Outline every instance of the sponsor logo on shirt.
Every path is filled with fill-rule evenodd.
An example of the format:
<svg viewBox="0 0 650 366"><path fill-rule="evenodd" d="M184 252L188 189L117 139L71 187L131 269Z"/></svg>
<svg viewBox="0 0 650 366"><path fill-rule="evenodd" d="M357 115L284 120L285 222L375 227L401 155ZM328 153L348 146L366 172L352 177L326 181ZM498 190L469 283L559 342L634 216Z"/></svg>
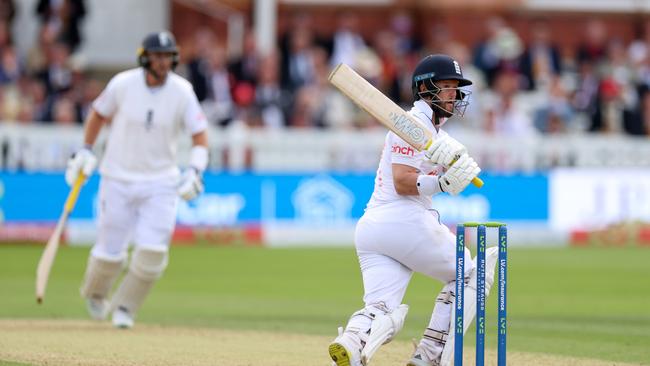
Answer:
<svg viewBox="0 0 650 366"><path fill-rule="evenodd" d="M409 146L401 146L396 144L392 146L392 152L398 154L409 156L414 156L414 149Z"/></svg>

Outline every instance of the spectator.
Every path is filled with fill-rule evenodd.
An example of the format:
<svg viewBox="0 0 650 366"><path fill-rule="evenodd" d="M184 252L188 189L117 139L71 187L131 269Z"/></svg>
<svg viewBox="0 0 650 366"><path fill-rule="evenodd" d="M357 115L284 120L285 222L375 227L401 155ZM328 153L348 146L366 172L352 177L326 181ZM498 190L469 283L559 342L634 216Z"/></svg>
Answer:
<svg viewBox="0 0 650 366"><path fill-rule="evenodd" d="M42 27L49 28L56 36L57 41L66 44L73 53L81 43L82 39L80 28L80 24L86 13L84 0L39 0L36 11L40 18Z"/></svg>
<svg viewBox="0 0 650 366"><path fill-rule="evenodd" d="M599 102L596 117L593 124L589 130L595 132L617 133L621 132L623 125L622 100L622 87L612 78L606 78L600 83L599 94Z"/></svg>
<svg viewBox="0 0 650 366"><path fill-rule="evenodd" d="M627 56L627 50L622 40L618 39L613 39L608 43L607 56L608 61L605 66L605 78L611 78L613 82L617 84L620 89L618 108L623 120L621 131L629 133L628 126L634 125L635 111L639 103L639 98L635 81L635 77L633 67Z"/></svg>
<svg viewBox="0 0 650 366"><path fill-rule="evenodd" d="M388 30L382 30L376 33L374 41L374 46L381 63L381 73L378 80L378 87L392 100L402 105L400 81L401 83L401 76L400 72L403 68L402 62L403 58L399 53L399 46L396 34Z"/></svg>
<svg viewBox="0 0 650 366"><path fill-rule="evenodd" d="M632 73L627 63L625 50L621 42L617 40L614 40L609 43L605 57L600 59L600 79L596 109L589 131L595 132L618 133L626 132L626 126L632 125L634 116L634 110L638 102L638 98L632 80Z"/></svg>
<svg viewBox="0 0 650 366"><path fill-rule="evenodd" d="M72 70L69 64L69 58L70 54L68 46L63 43L56 43L48 49L47 58L47 63L44 69L37 73L37 77L45 84L48 94L54 94L66 91L72 86Z"/></svg>
<svg viewBox="0 0 650 366"><path fill-rule="evenodd" d="M593 130L593 126L597 124L599 104L599 80L595 70L595 67L593 62L585 60L579 64L579 70L576 87L571 99L571 103L577 112L584 114L589 121L589 125L588 130Z"/></svg>
<svg viewBox="0 0 650 366"><path fill-rule="evenodd" d="M234 114L234 105L231 93L233 79L227 68L226 49L221 45L215 45L208 53L207 73L208 91L207 98L201 103L205 111L209 121L218 125L225 125L230 122Z"/></svg>
<svg viewBox="0 0 650 366"><path fill-rule="evenodd" d="M504 70L495 77L494 93L491 98L485 98L486 108L486 130L493 133L505 135L524 137L535 135L536 133L531 119L526 112L524 103L517 96L519 81L519 75L515 72L511 70Z"/></svg>
<svg viewBox="0 0 650 366"><path fill-rule="evenodd" d="M1 37L0 44L3 46L9 45L13 45L13 36L11 30L16 12L14 1L10 0L0 0L0 22L2 29L0 29L3 33Z"/></svg>
<svg viewBox="0 0 650 366"><path fill-rule="evenodd" d="M267 128L282 128L286 126L288 118L287 113L291 103L291 95L286 91L281 88L279 80L279 62L277 53L271 53L261 59L258 75L258 84L255 91L255 107L260 110L263 125Z"/></svg>
<svg viewBox="0 0 650 366"><path fill-rule="evenodd" d="M560 57L559 52L557 47L551 43L551 37L550 30L547 23L543 21L537 21L532 28L532 40L522 55L520 68L525 80L525 89L529 90L544 89L548 87L554 78L560 74L561 70Z"/></svg>
<svg viewBox="0 0 650 366"><path fill-rule="evenodd" d="M195 33L193 42L190 53L189 60L186 67L187 71L187 78L191 83L198 100L201 102L208 98L209 90L209 61L208 53L216 45L216 37L213 31L208 28L201 28Z"/></svg>
<svg viewBox="0 0 650 366"><path fill-rule="evenodd" d="M422 54L435 54L441 52L449 43L453 41L449 28L445 25L441 23L437 22L436 23L427 28L426 37L426 42L422 50Z"/></svg>
<svg viewBox="0 0 650 366"><path fill-rule="evenodd" d="M313 67L310 55L312 48L323 42L318 40L312 28L312 19L307 13L299 13L292 16L290 24L287 30L280 39L281 63L281 78L283 87L293 92L304 85L313 82Z"/></svg>
<svg viewBox="0 0 650 366"><path fill-rule="evenodd" d="M544 100L538 109L534 111L534 124L538 131L549 134L563 133L569 130L571 122L574 117L574 113L569 99L569 95L560 78L557 76L551 79L548 89L548 94L545 94L543 98Z"/></svg>
<svg viewBox="0 0 650 366"><path fill-rule="evenodd" d="M0 84L16 83L21 74L21 69L17 54L13 46L8 46L0 49Z"/></svg>
<svg viewBox="0 0 650 366"><path fill-rule="evenodd" d="M366 48L365 42L358 32L358 20L355 14L349 12L345 12L339 18L339 22L338 27L333 37L333 49L331 59L331 65L334 66L340 63L345 63L354 68L356 67L355 61L357 53Z"/></svg>
<svg viewBox="0 0 650 366"><path fill-rule="evenodd" d="M631 43L628 48L628 58L635 68L642 66L649 57L650 59L650 20L646 20L637 25L636 33L636 38Z"/></svg>
<svg viewBox="0 0 650 366"><path fill-rule="evenodd" d="M74 101L70 97L66 96L65 97L59 98L54 102L53 109L53 122L59 125L69 125L79 123L76 110Z"/></svg>
<svg viewBox="0 0 650 366"><path fill-rule="evenodd" d="M15 121L19 113L21 100L18 89L15 85L11 85L7 87L1 88L2 92L2 95L0 99L0 116L3 120L10 121Z"/></svg>
<svg viewBox="0 0 650 366"><path fill-rule="evenodd" d="M325 49L321 48L315 48L311 53L312 63L314 66L314 82L304 86L296 91L290 126L294 127L298 126L305 127L317 127L319 128L330 127L327 118L331 103L332 90L329 86L328 79L329 69L327 61L327 53Z"/></svg>
<svg viewBox="0 0 650 366"><path fill-rule="evenodd" d="M416 36L412 17L407 11L399 11L391 17L390 24L390 29L396 38L396 52L402 57L406 57L411 55L416 58L420 56L415 55L421 50L422 46L420 39Z"/></svg>
<svg viewBox="0 0 650 366"><path fill-rule="evenodd" d="M41 81L34 79L29 82L28 93L27 97L31 102L33 109L33 120L39 122L52 122L51 105L53 98L48 98L46 87Z"/></svg>
<svg viewBox="0 0 650 366"><path fill-rule="evenodd" d="M314 68L312 61L311 53L314 46L312 32L308 29L291 32L289 36L289 47L286 59L282 64L283 72L283 86L292 92L305 85L313 82L314 76Z"/></svg>
<svg viewBox="0 0 650 366"><path fill-rule="evenodd" d="M510 28L505 23L501 18L493 17L486 21L487 38L478 44L474 50L473 63L478 68L484 73L488 85L492 86L497 75L502 69L518 70L518 59L523 51L521 41L518 35Z"/></svg>
<svg viewBox="0 0 650 366"><path fill-rule="evenodd" d="M606 58L607 40L607 30L603 22L598 19L590 19L586 25L583 40L578 47L578 60L580 63L587 62L598 64Z"/></svg>
<svg viewBox="0 0 650 366"><path fill-rule="evenodd" d="M257 82L257 77L260 60L253 32L249 30L245 35L242 55L237 59L231 63L229 67L235 78L237 84L244 83L250 85L255 86Z"/></svg>
<svg viewBox="0 0 650 366"><path fill-rule="evenodd" d="M26 69L29 74L36 74L47 67L47 56L51 47L56 43L56 35L49 27L41 27L38 32L38 38L35 44L28 51L26 62Z"/></svg>
<svg viewBox="0 0 650 366"><path fill-rule="evenodd" d="M8 24L10 28L16 13L16 8L13 0L0 0L0 20L4 21Z"/></svg>
<svg viewBox="0 0 650 366"><path fill-rule="evenodd" d="M104 87L102 83L97 80L93 79L88 79L84 81L78 100L79 118L80 122L85 120L88 116L91 109L92 103L100 94Z"/></svg>
<svg viewBox="0 0 650 366"><path fill-rule="evenodd" d="M646 86L640 88L639 92L640 98L640 102L637 110L632 124L627 126L626 127L627 132L633 135L644 135L650 137L650 89Z"/></svg>

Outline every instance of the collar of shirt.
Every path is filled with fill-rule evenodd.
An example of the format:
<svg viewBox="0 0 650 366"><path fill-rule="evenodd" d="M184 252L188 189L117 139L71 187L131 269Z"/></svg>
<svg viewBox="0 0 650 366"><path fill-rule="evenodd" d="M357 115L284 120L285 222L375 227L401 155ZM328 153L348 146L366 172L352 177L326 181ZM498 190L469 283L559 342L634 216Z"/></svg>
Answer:
<svg viewBox="0 0 650 366"><path fill-rule="evenodd" d="M426 102L422 100L416 100L413 105L416 110L421 113L425 115L428 120L429 121L434 125L433 120L433 111L430 105ZM447 118L441 118L440 124L438 126L433 126L438 128L436 130L446 122Z"/></svg>
<svg viewBox="0 0 650 366"><path fill-rule="evenodd" d="M416 100L413 105L417 110L418 111L426 115L426 117L430 120L432 120L433 111L429 104L422 100Z"/></svg>

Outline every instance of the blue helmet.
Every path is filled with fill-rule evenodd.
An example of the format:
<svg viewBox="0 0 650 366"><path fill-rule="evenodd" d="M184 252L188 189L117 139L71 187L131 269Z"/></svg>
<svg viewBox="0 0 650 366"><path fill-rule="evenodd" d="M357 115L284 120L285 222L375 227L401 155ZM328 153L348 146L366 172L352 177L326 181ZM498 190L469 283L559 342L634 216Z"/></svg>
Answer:
<svg viewBox="0 0 650 366"><path fill-rule="evenodd" d="M148 53L152 52L169 53L173 53L172 68L174 68L178 65L179 59L179 53L175 38L169 31L161 31L159 32L151 33L145 37L140 48L138 50L138 64L147 69L150 65Z"/></svg>
<svg viewBox="0 0 650 366"><path fill-rule="evenodd" d="M458 80L458 87L456 90L455 111L462 115L468 103L467 98L470 92L458 88L467 86L473 83L464 77L459 63L450 56L442 54L434 54L424 57L418 64L413 72L412 81L412 90L415 101L427 97L431 99L431 106L435 114L439 117L449 117L455 114L446 110L438 105L440 101L438 94L441 89L434 83L443 80ZM422 85L424 85L424 90L420 90Z"/></svg>

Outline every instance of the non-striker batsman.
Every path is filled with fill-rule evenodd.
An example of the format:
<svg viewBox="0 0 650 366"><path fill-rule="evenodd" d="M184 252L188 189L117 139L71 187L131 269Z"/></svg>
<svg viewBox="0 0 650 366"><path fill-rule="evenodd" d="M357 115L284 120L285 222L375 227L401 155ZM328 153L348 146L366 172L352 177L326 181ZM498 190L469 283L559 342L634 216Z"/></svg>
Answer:
<svg viewBox="0 0 650 366"><path fill-rule="evenodd" d="M455 281L455 236L441 221L439 214L432 205L432 196L444 193L458 195L480 172L478 165L468 154L465 147L442 130L443 124L452 116L463 113L468 101L469 91L462 89L472 83L463 77L459 62L446 55L438 54L424 57L415 68L412 78L414 102L410 114L421 121L432 132L433 142L427 150L419 152L394 133L388 131L376 176L374 190L365 212L356 227L355 244L361 269L364 288L364 307L352 314L345 328L339 330L339 335L329 346L329 354L336 365L367 365L379 346L391 340L403 326L409 308L401 302L414 271L443 282L444 286L436 298L432 316L422 338L408 363L413 366L439 366L444 347L453 347L449 338L453 308ZM466 248L465 253L465 282L470 284L473 276L475 284L475 264ZM493 276L496 252L490 248L488 252L488 288ZM465 294L469 305L473 289L466 285ZM471 306L466 306L467 311L471 313ZM471 317L467 316L466 326Z"/></svg>
<svg viewBox="0 0 650 366"><path fill-rule="evenodd" d="M136 315L155 282L161 277L167 265L170 240L175 226L178 197L189 200L203 192L202 174L208 163L207 134L207 121L189 82L172 71L179 61L179 53L174 36L166 31L146 35L138 52L139 67L116 74L92 105L92 109L84 124L84 147L75 153L68 163L66 179L70 185L81 171L87 175L91 174L96 161L92 148L103 125L109 126L107 143L99 170L101 175L98 205L97 240L90 253L81 290L91 317L104 320L110 312L115 327L128 328L133 326ZM181 174L176 162L177 138L182 131L191 135L192 143L189 167ZM127 271L112 297L108 295L118 276L125 267ZM129 262L128 250L131 243L134 248Z"/></svg>

